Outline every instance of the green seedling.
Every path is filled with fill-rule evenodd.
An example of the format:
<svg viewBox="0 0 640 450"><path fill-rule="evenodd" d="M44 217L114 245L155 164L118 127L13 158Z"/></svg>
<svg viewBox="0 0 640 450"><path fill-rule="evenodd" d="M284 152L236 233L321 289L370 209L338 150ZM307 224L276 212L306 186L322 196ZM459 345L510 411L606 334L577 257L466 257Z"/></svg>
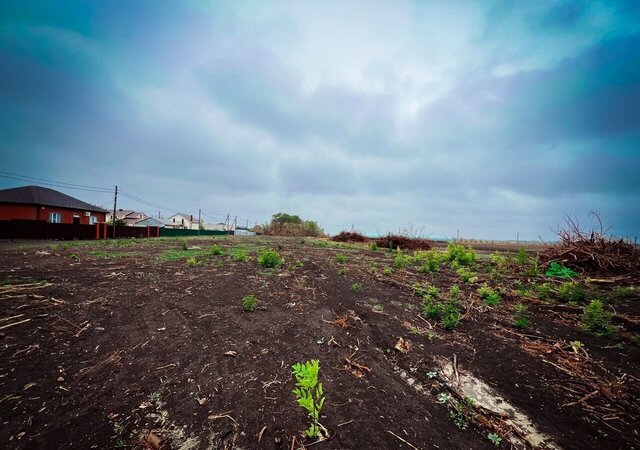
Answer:
<svg viewBox="0 0 640 450"><path fill-rule="evenodd" d="M463 266L467 266L473 264L475 261L477 256L474 250L470 247L466 248L461 244L449 243L447 247L447 254L449 260Z"/></svg>
<svg viewBox="0 0 640 450"><path fill-rule="evenodd" d="M513 325L517 328L521 329L525 329L529 327L530 321L528 313L528 309L525 305L521 304L517 304L515 308L515 313L513 317Z"/></svg>
<svg viewBox="0 0 640 450"><path fill-rule="evenodd" d="M564 282L558 289L558 294L561 300L568 303L578 303L583 302L587 300L587 292L585 288L582 284L574 282Z"/></svg>
<svg viewBox="0 0 640 450"><path fill-rule="evenodd" d="M389 276L393 274L393 269L390 267L388 266L383 269L383 274L387 276Z"/></svg>
<svg viewBox="0 0 640 450"><path fill-rule="evenodd" d="M477 291L480 296L485 304L489 306L495 306L500 303L500 295L485 283L484 285L480 287Z"/></svg>
<svg viewBox="0 0 640 450"><path fill-rule="evenodd" d="M341 254L337 254L336 256L336 260L338 262L336 263L343 264L347 262L347 258L346 256Z"/></svg>
<svg viewBox="0 0 640 450"><path fill-rule="evenodd" d="M359 283L355 283L351 285L351 290L356 293L361 293L362 291L362 285Z"/></svg>
<svg viewBox="0 0 640 450"><path fill-rule="evenodd" d="M76 254L71 254L70 257L71 260L76 262L80 260L79 256Z"/></svg>
<svg viewBox="0 0 640 450"><path fill-rule="evenodd" d="M232 250L232 254L234 258L237 262L246 262L248 259L248 255L245 249L241 248L236 248Z"/></svg>
<svg viewBox="0 0 640 450"><path fill-rule="evenodd" d="M583 328L601 337L614 337L617 332L617 327L611 323L612 313L605 310L602 301L598 300L592 300L589 304L584 307L582 316L583 324Z"/></svg>
<svg viewBox="0 0 640 450"><path fill-rule="evenodd" d="M197 261L195 257L188 257L186 261L186 265L189 267L194 267L197 265Z"/></svg>
<svg viewBox="0 0 640 450"><path fill-rule="evenodd" d="M319 360L313 359L304 363L297 363L292 366L294 375L296 380L296 387L293 392L299 405L308 412L311 422L310 427L305 432L308 437L313 438L317 437L320 429L318 419L325 402L325 398L322 386L318 381L318 376L320 368Z"/></svg>
<svg viewBox="0 0 640 450"><path fill-rule="evenodd" d="M501 443L502 440L500 436L495 433L489 433L487 437L496 447L499 447Z"/></svg>
<svg viewBox="0 0 640 450"><path fill-rule="evenodd" d="M215 244L211 247L210 252L213 255L221 255L223 254L222 250L220 246L216 244Z"/></svg>
<svg viewBox="0 0 640 450"><path fill-rule="evenodd" d="M257 300L255 296L253 295L247 295L249 296L245 296L242 300L243 306L244 311L248 312L252 312L256 309L257 305Z"/></svg>
<svg viewBox="0 0 640 450"><path fill-rule="evenodd" d="M263 267L268 267L278 269L284 264L284 260L279 254L276 250L268 249L264 249L259 252L258 260L259 264Z"/></svg>
<svg viewBox="0 0 640 450"><path fill-rule="evenodd" d="M372 251L377 251L379 248L377 243L375 242L371 242L370 246L369 244L369 249Z"/></svg>

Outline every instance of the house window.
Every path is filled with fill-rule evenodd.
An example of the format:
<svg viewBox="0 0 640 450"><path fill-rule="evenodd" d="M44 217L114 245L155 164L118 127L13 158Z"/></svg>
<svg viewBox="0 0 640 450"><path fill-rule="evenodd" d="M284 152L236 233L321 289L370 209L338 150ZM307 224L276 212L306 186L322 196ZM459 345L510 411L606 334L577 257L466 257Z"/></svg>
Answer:
<svg viewBox="0 0 640 450"><path fill-rule="evenodd" d="M61 214L59 213L53 212L49 214L49 222L52 223L61 223Z"/></svg>
<svg viewBox="0 0 640 450"><path fill-rule="evenodd" d="M98 218L94 216L90 216L89 220L89 224L93 225L94 224L98 223Z"/></svg>

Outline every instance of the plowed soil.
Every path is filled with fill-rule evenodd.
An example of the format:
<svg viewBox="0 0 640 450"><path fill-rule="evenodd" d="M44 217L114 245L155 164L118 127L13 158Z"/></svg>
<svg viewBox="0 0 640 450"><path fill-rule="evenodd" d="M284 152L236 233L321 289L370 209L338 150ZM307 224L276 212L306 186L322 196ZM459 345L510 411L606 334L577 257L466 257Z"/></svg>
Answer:
<svg viewBox="0 0 640 450"><path fill-rule="evenodd" d="M560 449L639 449L640 349L637 345L640 301L637 288L624 298L609 299L621 327L618 340L600 338L581 328L582 306L519 295L514 288L555 281L525 274L518 267L497 271L486 257L475 265L478 281L465 284L446 263L438 272L424 273L412 267L382 271L393 266L393 252L299 238L233 237L224 239L189 239L189 245L200 247L182 253L182 240L139 240L135 243L57 245L2 243L0 251L0 449L174 448L178 449L267 448L286 449L307 447L315 441L302 435L308 420L294 400L291 364L313 358L319 358L326 401L320 420L331 436L313 449L496 448L487 435L500 435L499 448L519 447L516 431L501 416L474 406L465 409L463 425L453 420L451 403L439 403L443 393L455 394L457 384L443 375L442 360L453 364L457 371L480 379L521 412ZM422 315L422 300L412 285L429 282L445 294L454 283L460 285L461 325L451 332ZM257 252L266 247L277 249L286 262L279 270L259 266ZM476 288L484 282L502 291L502 303L490 309L479 299ZM515 303L527 305L532 325L524 331L512 327ZM614 283L590 283L591 294L608 300ZM241 298L253 293L260 304L254 312L244 312ZM250 259L238 262L232 249L244 248ZM223 248L222 256L208 252L213 243ZM638 285L640 280L628 278L615 284ZM337 254L346 255L346 263L338 263ZM193 267L185 260L194 255Z"/></svg>

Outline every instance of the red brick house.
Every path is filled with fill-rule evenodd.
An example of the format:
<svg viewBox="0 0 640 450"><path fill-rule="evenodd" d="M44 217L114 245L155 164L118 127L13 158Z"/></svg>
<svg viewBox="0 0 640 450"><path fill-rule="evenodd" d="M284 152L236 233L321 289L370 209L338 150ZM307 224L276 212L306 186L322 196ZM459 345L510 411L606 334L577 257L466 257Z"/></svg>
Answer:
<svg viewBox="0 0 640 450"><path fill-rule="evenodd" d="M105 221L107 211L103 209L52 189L36 186L25 186L22 187L0 190L0 220L20 219L46 221L54 223L83 224L92 224Z"/></svg>

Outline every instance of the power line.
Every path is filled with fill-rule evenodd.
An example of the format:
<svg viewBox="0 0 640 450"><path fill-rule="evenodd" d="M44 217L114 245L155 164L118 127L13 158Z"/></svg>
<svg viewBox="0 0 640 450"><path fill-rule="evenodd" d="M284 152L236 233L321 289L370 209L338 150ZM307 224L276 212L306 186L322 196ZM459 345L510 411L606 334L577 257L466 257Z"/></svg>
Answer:
<svg viewBox="0 0 640 450"><path fill-rule="evenodd" d="M0 170L0 174L5 174L1 176L5 178L20 179L20 181L32 181L41 183L46 184L57 185L57 187L67 187L73 189L86 190L100 192L113 192L113 189L101 187L85 185L45 179L34 177L18 174L13 173Z"/></svg>
<svg viewBox="0 0 640 450"><path fill-rule="evenodd" d="M39 180L35 180L31 178L24 178L19 176L15 176L5 175L0 173L0 177L19 181L23 181L48 186L61 188L78 190L91 192L108 193L112 193L114 190L108 190L100 188L92 188L76 187L68 185L51 182L47 182Z"/></svg>

